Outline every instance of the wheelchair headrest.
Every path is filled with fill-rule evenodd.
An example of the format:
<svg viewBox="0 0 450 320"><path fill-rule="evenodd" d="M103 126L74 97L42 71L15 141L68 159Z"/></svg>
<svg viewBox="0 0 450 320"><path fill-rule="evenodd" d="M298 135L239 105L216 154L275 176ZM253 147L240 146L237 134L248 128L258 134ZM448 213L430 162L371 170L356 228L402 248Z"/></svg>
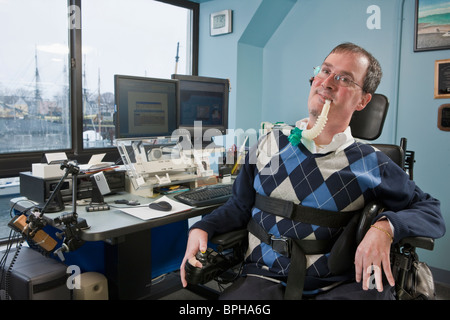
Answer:
<svg viewBox="0 0 450 320"><path fill-rule="evenodd" d="M352 117L350 124L352 135L356 138L367 140L375 140L381 135L385 119L388 111L389 103L387 97L381 94L374 93L371 100L368 104L363 110L359 111L355 111Z"/></svg>

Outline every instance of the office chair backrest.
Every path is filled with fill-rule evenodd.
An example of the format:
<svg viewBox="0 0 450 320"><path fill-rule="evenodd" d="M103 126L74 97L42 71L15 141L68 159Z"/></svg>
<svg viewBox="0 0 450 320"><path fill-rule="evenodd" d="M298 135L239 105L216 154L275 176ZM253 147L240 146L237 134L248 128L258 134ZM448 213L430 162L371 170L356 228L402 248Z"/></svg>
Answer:
<svg viewBox="0 0 450 320"><path fill-rule="evenodd" d="M371 100L368 104L363 110L359 111L355 111L352 117L350 124L352 135L356 138L367 140L375 140L381 135L386 116L388 111L389 103L387 97L381 94L374 93Z"/></svg>

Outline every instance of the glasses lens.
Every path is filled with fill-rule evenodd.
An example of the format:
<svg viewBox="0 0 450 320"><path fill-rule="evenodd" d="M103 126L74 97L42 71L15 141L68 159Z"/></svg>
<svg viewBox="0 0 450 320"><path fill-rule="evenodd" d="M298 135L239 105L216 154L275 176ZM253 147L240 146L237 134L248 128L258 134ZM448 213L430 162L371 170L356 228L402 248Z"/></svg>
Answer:
<svg viewBox="0 0 450 320"><path fill-rule="evenodd" d="M314 76L317 76L319 73L321 69L321 66L316 66L314 69Z"/></svg>
<svg viewBox="0 0 450 320"><path fill-rule="evenodd" d="M329 70L325 68L323 70L322 66L318 66L314 68L314 76L319 78L322 79L327 79L331 74L333 77L333 79L338 86L346 87L350 86L351 83L357 84L346 76L335 74Z"/></svg>

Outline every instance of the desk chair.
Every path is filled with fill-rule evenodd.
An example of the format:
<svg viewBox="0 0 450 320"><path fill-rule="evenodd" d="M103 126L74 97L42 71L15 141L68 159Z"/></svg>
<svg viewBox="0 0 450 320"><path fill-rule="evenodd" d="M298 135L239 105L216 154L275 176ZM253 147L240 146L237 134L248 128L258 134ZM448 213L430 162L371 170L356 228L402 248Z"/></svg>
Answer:
<svg viewBox="0 0 450 320"><path fill-rule="evenodd" d="M410 269L413 263L417 259L416 248L421 248L433 251L434 240L429 238L415 237L413 238L406 238L402 240L392 248L391 256L392 266L396 280L396 287L397 295L400 300L415 299L433 299L434 297L417 296L413 297L409 293L412 286ZM229 267L237 265L243 261L248 243L248 229L243 229L215 236L209 242L214 245L221 258L214 258L217 268L221 275L214 279L220 283L226 283L230 281ZM361 111L355 111L350 123L352 134L357 139L373 141L381 135L382 130L389 106L388 98L381 94L374 94L369 104ZM413 178L414 152L406 150L406 138L401 138L400 145L382 144L371 144L387 155ZM384 208L378 203L373 202L366 205L360 216L356 233L356 244L360 242L369 228L373 218ZM231 273L231 281L240 274ZM209 281L212 277L208 277L198 285ZM218 274L216 271L210 274Z"/></svg>

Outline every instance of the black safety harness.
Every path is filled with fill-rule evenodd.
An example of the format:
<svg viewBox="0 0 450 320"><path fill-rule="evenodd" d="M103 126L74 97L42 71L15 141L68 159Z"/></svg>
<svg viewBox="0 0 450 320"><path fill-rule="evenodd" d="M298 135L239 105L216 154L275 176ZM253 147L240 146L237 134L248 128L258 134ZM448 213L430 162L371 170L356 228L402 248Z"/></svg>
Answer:
<svg viewBox="0 0 450 320"><path fill-rule="evenodd" d="M250 219L248 226L248 231L265 243L271 246L273 250L291 259L290 270L288 277L285 293L285 299L294 300L301 299L306 275L306 255L313 254L324 254L329 252L336 241L336 237L331 239L323 240L305 240L295 239L283 236L279 237L269 233L260 226L254 219ZM265 212L293 220L299 222L311 224L324 227L337 228L346 227L358 211L340 212L331 211L308 207L285 200L256 194L255 207Z"/></svg>

